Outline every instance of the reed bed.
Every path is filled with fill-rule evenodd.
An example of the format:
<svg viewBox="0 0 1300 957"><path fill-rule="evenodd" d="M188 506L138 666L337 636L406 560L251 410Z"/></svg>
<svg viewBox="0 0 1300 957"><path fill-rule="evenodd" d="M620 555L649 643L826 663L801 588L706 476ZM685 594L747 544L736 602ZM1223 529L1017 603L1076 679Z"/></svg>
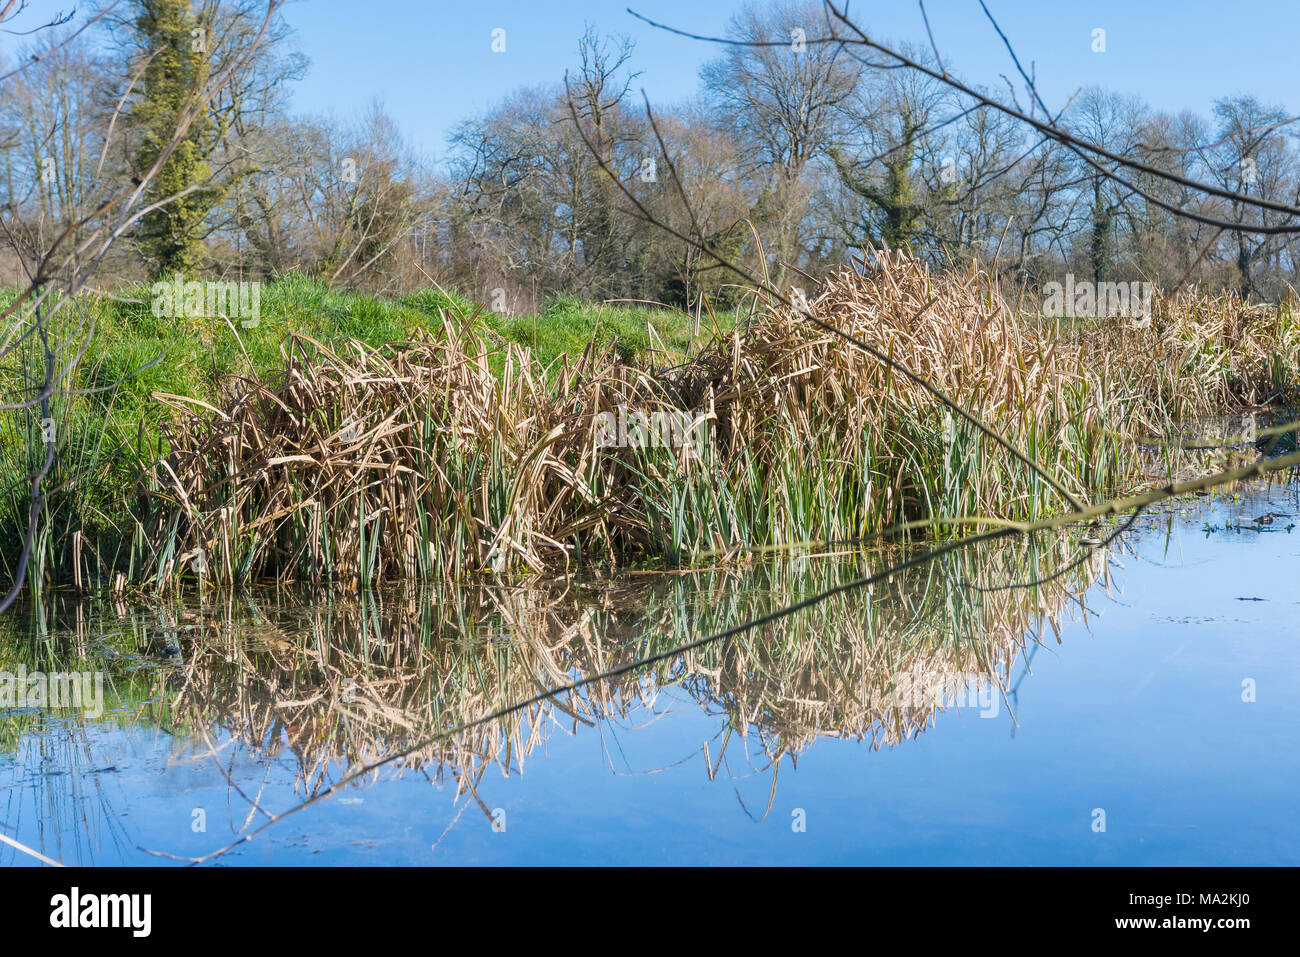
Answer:
<svg viewBox="0 0 1300 957"><path fill-rule="evenodd" d="M612 347L541 372L531 366L526 350L509 345L500 375L490 370L486 343L467 326L450 336L372 348L356 343L337 353L304 336L290 340L283 374L274 383L247 381L227 409L189 413L167 434L172 450L152 475L150 524L139 527L137 554L160 585L182 572L224 584L268 576L299 581L373 584L394 577L436 579L478 570L540 569L550 561L578 560L587 549L616 555L648 545L645 516L620 508L634 474L623 465L625 456L598 449L597 414L616 414L620 405L649 409L657 405L651 378L619 362Z"/></svg>
<svg viewBox="0 0 1300 957"><path fill-rule="evenodd" d="M525 346L489 344L465 313L446 315L442 335L377 348L354 342L335 350L300 335L289 340L279 376L245 381L220 410L162 395L180 414L166 435L170 451L147 473L128 563L117 580L166 587L187 579L228 585L268 579L364 587L398 578L440 580L479 570L500 573L652 558L679 563L810 541L858 539L905 521L932 520L934 534L951 534L960 515L1031 521L1063 506L1052 488L909 380L785 306L769 304L685 363L669 369L639 368L622 361L616 342L540 369ZM1169 450L1156 457L1139 454L1139 441L1168 434L1179 419L1295 401L1300 337L1293 304L1255 310L1232 298L1187 295L1161 300L1147 329L1121 319L1064 324L1012 311L980 269L937 275L904 253L868 249L860 263L829 275L807 302L818 318L892 356L977 414L1080 498L1124 493L1189 464ZM610 445L602 421L672 413L704 441L644 441Z"/></svg>

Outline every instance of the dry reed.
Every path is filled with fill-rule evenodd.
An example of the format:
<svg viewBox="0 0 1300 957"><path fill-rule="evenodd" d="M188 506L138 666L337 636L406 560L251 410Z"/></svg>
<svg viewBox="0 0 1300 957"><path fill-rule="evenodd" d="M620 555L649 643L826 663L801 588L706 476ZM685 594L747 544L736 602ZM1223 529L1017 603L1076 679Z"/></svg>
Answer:
<svg viewBox="0 0 1300 957"><path fill-rule="evenodd" d="M246 382L223 410L205 409L171 396L182 416L167 434L172 452L148 475L145 512L133 543L131 579L165 586L185 577L226 584L266 579L369 585L397 578L441 579L479 570L505 572L590 561L656 557L674 560L805 541L860 538L905 521L976 515L1030 521L1062 506L1050 486L951 414L920 387L784 306L773 305L680 367L657 374L621 363L613 345L540 370L524 347L493 350L464 315L449 317L444 336L375 349L354 343L336 351L299 336L289 342L278 379ZM808 302L815 316L887 353L970 408L1080 498L1125 493L1186 462L1137 454L1140 439L1168 434L1175 420L1293 400L1300 335L1292 306L1251 310L1236 299L1186 295L1158 301L1149 328L1121 319L1070 325L1013 312L975 265L962 274L936 274L903 253L869 250L860 264L830 274ZM650 415L668 409L707 426L705 447L602 445L598 416L622 410Z"/></svg>

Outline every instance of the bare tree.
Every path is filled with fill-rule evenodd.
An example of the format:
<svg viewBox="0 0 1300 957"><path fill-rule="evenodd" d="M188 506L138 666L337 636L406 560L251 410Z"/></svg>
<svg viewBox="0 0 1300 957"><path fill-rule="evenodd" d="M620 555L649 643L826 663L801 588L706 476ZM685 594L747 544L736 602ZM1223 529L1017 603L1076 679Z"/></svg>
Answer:
<svg viewBox="0 0 1300 957"><path fill-rule="evenodd" d="M237 61L209 77L202 86L191 90L152 163L124 183L112 174L111 157L129 156L122 139L126 106L140 72L133 75L102 125L102 142L77 190L68 194L55 210L60 220L48 229L26 229L22 212L11 203L0 210L0 233L22 269L23 283L0 314L0 359L7 367L0 399L0 414L10 416L13 432L23 438L31 467L26 478L26 530L19 554L10 569L10 588L0 600L0 612L13 605L25 584L41 521L55 495L75 482L76 475L59 475L60 451L79 440L69 413L71 397L93 391L111 391L117 383L82 388L76 373L94 338L94 321L82 314L78 297L115 245L146 215L184 196L180 193L143 200L149 186L195 122L207 112L216 94L243 61ZM26 61L24 66L0 75L0 98L4 98L16 78L68 48L85 29L112 14L119 4L112 2ZM278 8L278 0L267 0L262 25L245 46L244 59L256 47ZM0 7L0 26L22 13L22 5L11 1Z"/></svg>
<svg viewBox="0 0 1300 957"><path fill-rule="evenodd" d="M731 19L725 53L705 66L701 76L708 95L752 158L742 174L762 178L762 190L751 214L755 221L773 231L772 251L777 264L777 285L784 283L785 263L797 264L799 235L808 196L800 187L807 166L827 149L837 117L836 109L856 91L862 67L833 46L806 42L825 28L826 12L822 4L785 2L762 6L750 3Z"/></svg>

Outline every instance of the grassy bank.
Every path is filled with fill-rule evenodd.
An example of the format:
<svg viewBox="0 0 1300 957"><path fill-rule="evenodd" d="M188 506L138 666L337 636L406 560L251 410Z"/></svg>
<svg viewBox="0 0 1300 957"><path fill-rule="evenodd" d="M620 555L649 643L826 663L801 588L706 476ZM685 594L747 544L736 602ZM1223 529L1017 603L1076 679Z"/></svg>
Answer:
<svg viewBox="0 0 1300 957"><path fill-rule="evenodd" d="M859 538L903 521L967 515L1032 520L1064 504L1048 484L898 373L783 307L699 323L670 312L556 302L537 317L498 318L439 291L385 301L346 296L291 278L267 287L259 325L234 331L221 321L154 319L144 303L93 302L102 344L81 373L89 383L107 383L163 352L168 356L113 393L65 401L69 445L41 544L43 575L101 584L168 586L193 579L230 583L267 579L366 585L399 577L441 579L478 571L511 572L648 558L683 562L814 540ZM1147 328L1122 319L1061 323L1012 312L979 273L935 276L902 255L876 254L867 270L835 273L810 300L818 318L887 352L974 411L1081 499L1127 491L1187 463L1139 455L1138 439L1166 434L1175 421L1294 402L1300 329L1294 305L1253 310L1230 298L1161 299ZM21 480L35 452L16 435L5 441L7 557L25 507ZM638 442L637 415L688 430ZM631 420L633 439L613 438L607 425Z"/></svg>
<svg viewBox="0 0 1300 957"><path fill-rule="evenodd" d="M175 409L159 396L178 396L198 401L194 408L224 405L243 379L271 381L283 370L286 344L298 335L329 347L357 341L374 347L418 336L445 336L447 315L482 339L490 368L500 375L510 346L527 347L542 376L565 354L580 355L589 343L615 351L624 361L648 366L680 361L715 325L706 314L702 324L672 310L636 304L602 304L563 299L544 304L537 316L507 317L482 310L454 292L434 289L390 299L331 290L322 284L292 274L261 285L257 323L219 318L155 316L150 286L85 296L61 307L52 323L52 339L65 356L84 345L86 350L69 385L81 395L54 395L51 410L59 454L44 487L51 492L42 510L32 578L35 586L111 575L144 513L137 495L144 476L169 446L163 428L178 418ZM27 524L30 474L41 467L45 452L41 416L22 411L0 411L0 580L11 580ZM31 395L27 382L39 381L43 362L32 340L0 374L7 396ZM719 328L729 328L735 317L724 313L713 318ZM15 290L0 290L0 310L13 301Z"/></svg>
<svg viewBox="0 0 1300 957"><path fill-rule="evenodd" d="M602 346L616 345L625 362L650 361L649 353L656 348L679 358L692 349L692 321L671 309L625 304L598 304L563 298L544 305L536 316L503 317L482 309L454 292L432 289L390 300L340 291L293 274L262 285L256 325L236 318L230 324L218 317L155 317L150 286L121 290L112 295L87 295L80 303L85 318L95 323L95 333L80 374L83 387L103 386L125 378L112 403L120 418L134 422L143 416L150 424L167 419L167 410L154 402L153 393L162 392L218 403L231 380L240 376L272 377L282 366L283 346L290 336L303 334L327 345L355 341L377 346L423 333L442 334L445 315L474 316L473 326L493 351L503 351L507 343L529 347L538 364L545 367L564 354L580 354L590 341ZM0 291L0 309L13 300L13 290ZM716 317L723 328L729 328L734 318L727 313ZM712 331L708 315L694 341Z"/></svg>

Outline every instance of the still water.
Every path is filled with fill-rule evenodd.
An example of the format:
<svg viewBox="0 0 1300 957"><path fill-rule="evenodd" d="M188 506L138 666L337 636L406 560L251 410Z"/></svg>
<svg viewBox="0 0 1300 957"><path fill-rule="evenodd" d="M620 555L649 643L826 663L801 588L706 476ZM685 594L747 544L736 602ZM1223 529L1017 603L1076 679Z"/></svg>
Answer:
<svg viewBox="0 0 1300 957"><path fill-rule="evenodd" d="M309 602L284 594L192 598L155 607L55 601L0 621L0 682L13 675L0 702L0 833L64 864L177 865L215 852L363 766L402 755L208 861L208 865L724 863L1268 865L1300 863L1300 639L1300 498L1295 487L1261 486L1224 498L1199 498L1144 517L1122 538L1098 548L1067 536L966 551L871 588L840 595L779 623L547 698L447 737L438 734L577 679L632 663L898 561L898 552L805 555L751 568L478 586ZM0 843L0 864L36 864L31 856ZM52 675L76 675L82 698L69 708L69 686Z"/></svg>

